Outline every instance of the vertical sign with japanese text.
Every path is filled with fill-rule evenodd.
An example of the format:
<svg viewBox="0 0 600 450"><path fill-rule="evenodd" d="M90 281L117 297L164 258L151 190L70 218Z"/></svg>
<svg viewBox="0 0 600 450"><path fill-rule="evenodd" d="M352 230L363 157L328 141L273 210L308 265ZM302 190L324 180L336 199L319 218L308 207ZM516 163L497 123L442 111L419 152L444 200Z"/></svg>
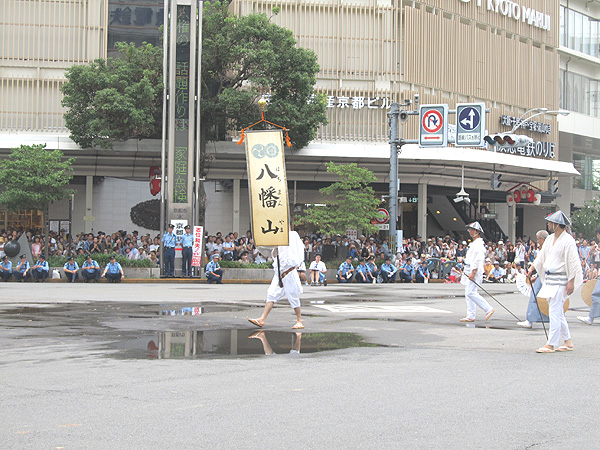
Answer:
<svg viewBox="0 0 600 450"><path fill-rule="evenodd" d="M248 170L249 187L253 234L256 246L283 246L288 245L289 231L289 220L287 182L283 146L283 132L278 130L270 130L266 131L252 131L246 132L246 154Z"/></svg>
<svg viewBox="0 0 600 450"><path fill-rule="evenodd" d="M203 233L204 226L194 226L193 231L193 238L194 236L193 245L193 250L191 264L194 267L201 267L202 265Z"/></svg>
<svg viewBox="0 0 600 450"><path fill-rule="evenodd" d="M169 23L168 117L167 184L167 222L186 219L188 223L194 223L193 213L195 158L195 148L197 121L196 95L198 67L198 47L201 36L198 32L199 23L201 23L201 10L195 3L188 0L171 0Z"/></svg>

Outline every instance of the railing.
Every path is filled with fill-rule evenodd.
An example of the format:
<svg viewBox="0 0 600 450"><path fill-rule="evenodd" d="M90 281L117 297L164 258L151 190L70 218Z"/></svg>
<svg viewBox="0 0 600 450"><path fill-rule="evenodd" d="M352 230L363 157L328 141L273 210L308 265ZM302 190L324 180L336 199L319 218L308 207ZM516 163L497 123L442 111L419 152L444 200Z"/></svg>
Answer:
<svg viewBox="0 0 600 450"><path fill-rule="evenodd" d="M456 203L453 201L453 197L447 197L449 201L453 206L460 218L467 224L477 220L476 212L478 208L476 203L472 203L462 202ZM505 240L507 239L507 235L505 234L497 223L495 219L478 219L485 232L486 237L492 241Z"/></svg>

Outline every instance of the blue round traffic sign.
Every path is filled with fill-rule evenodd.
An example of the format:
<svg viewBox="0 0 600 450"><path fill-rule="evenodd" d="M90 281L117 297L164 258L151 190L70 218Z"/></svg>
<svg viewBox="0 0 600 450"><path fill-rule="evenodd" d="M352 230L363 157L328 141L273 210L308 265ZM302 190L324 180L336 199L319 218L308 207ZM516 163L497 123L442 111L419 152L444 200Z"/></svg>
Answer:
<svg viewBox="0 0 600 450"><path fill-rule="evenodd" d="M469 107L461 110L458 120L458 123L462 129L467 130L467 131L476 129L479 125L480 121L480 113L478 109L473 107Z"/></svg>

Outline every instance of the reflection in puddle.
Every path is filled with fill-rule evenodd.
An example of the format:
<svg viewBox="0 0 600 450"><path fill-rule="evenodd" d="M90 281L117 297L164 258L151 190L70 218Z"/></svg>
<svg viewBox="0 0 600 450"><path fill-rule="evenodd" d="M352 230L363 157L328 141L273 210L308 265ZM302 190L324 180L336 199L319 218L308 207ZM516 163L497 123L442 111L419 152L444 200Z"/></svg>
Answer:
<svg viewBox="0 0 600 450"><path fill-rule="evenodd" d="M317 333L252 330L223 329L222 330L186 331L168 331L117 342L110 344L110 348L119 350L109 356L119 359L191 359L213 357L238 357L260 355L313 353L340 349L360 347L382 347L382 345L365 342L362 337L353 333L333 332Z"/></svg>
<svg viewBox="0 0 600 450"><path fill-rule="evenodd" d="M241 311L246 308L236 306L224 305L216 305L206 306L202 306L184 307L183 308L162 310L160 315L175 316L193 316L210 313L219 312L226 312Z"/></svg>

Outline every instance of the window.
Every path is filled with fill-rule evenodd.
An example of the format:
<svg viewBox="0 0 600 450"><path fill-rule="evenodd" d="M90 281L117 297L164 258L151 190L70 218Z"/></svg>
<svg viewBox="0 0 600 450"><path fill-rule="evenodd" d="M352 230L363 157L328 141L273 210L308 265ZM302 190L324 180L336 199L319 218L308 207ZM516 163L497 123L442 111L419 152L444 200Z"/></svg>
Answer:
<svg viewBox="0 0 600 450"><path fill-rule="evenodd" d="M600 87L599 80L586 77L572 72L567 72L561 69L559 81L560 85L559 94L559 103L560 107L571 111L596 117L600 117Z"/></svg>
<svg viewBox="0 0 600 450"><path fill-rule="evenodd" d="M560 8L560 45L595 57L599 57L600 48L599 29L598 20L562 6Z"/></svg>

